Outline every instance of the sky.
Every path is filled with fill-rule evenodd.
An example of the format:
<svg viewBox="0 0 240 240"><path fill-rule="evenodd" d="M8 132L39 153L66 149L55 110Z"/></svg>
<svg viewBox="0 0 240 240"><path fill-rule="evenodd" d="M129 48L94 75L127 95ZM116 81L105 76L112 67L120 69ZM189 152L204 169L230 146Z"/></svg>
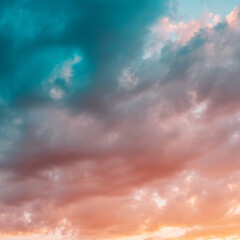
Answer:
<svg viewBox="0 0 240 240"><path fill-rule="evenodd" d="M240 138L240 8L239 1L231 0L89 0L85 1L71 0L1 0L0 6L0 240L188 240L240 240Z"/></svg>

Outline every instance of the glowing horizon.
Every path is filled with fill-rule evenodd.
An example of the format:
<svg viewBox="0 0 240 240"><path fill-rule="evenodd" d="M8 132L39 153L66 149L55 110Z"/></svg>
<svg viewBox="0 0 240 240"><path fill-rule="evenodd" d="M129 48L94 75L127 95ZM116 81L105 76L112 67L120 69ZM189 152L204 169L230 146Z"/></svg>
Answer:
<svg viewBox="0 0 240 240"><path fill-rule="evenodd" d="M195 0L154 0L88 0L84 1L11 0L0 2L0 46L1 50L0 63L0 240L183 240L240 240L240 93L240 4L236 1Z"/></svg>

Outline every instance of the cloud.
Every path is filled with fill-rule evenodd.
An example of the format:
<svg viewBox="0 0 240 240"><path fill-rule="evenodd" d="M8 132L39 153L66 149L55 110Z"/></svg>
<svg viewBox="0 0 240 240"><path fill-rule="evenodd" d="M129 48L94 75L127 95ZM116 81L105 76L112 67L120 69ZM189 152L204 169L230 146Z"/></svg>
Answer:
<svg viewBox="0 0 240 240"><path fill-rule="evenodd" d="M200 20L175 24L171 18L171 4L167 1L91 1L85 2L74 1L53 3L42 1L16 1L5 3L2 9L3 18L0 24L0 46L2 50L1 60L0 119L0 168L1 174L0 197L0 228L2 233L46 233L59 229L66 232L71 231L87 239L103 239L159 231L163 226L178 227L187 230L184 237L213 236L229 234L227 230L223 233L219 230L223 225L239 234L232 222L238 219L238 195L239 166L238 162L239 148L239 30L237 26L239 19L239 7L235 8L224 21L208 12L209 21ZM146 57L146 46L155 41L153 52ZM171 38L169 32L175 32L180 38Z"/></svg>

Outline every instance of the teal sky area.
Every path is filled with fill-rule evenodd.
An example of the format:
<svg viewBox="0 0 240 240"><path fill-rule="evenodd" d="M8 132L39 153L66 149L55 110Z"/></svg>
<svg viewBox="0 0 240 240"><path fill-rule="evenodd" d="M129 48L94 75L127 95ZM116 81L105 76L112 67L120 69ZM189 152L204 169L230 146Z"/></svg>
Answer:
<svg viewBox="0 0 240 240"><path fill-rule="evenodd" d="M195 19L202 15L206 10L213 13L213 14L217 14L221 16L221 17L225 17L227 15L233 10L235 6L240 5L240 1L238 0L179 0L178 3L178 10L180 19L179 20L186 22L192 19Z"/></svg>

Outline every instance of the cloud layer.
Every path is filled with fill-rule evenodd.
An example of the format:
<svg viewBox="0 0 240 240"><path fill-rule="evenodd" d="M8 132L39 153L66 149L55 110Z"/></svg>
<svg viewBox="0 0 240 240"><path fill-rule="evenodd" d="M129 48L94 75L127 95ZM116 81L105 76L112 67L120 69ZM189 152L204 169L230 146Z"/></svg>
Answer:
<svg viewBox="0 0 240 240"><path fill-rule="evenodd" d="M0 81L0 230L3 235L49 234L56 230L69 239L111 239L118 237L150 234L145 239L160 239L160 236L150 235L165 227L180 228L181 232L179 239L210 239L215 237L240 236L239 216L240 212L239 179L239 157L240 117L239 113L240 65L240 8L236 7L225 19L207 12L202 18L185 23L174 21L175 2L155 0L102 1L98 0L82 1L15 1L1 1L0 40L1 55ZM172 237L165 232L161 237Z"/></svg>

